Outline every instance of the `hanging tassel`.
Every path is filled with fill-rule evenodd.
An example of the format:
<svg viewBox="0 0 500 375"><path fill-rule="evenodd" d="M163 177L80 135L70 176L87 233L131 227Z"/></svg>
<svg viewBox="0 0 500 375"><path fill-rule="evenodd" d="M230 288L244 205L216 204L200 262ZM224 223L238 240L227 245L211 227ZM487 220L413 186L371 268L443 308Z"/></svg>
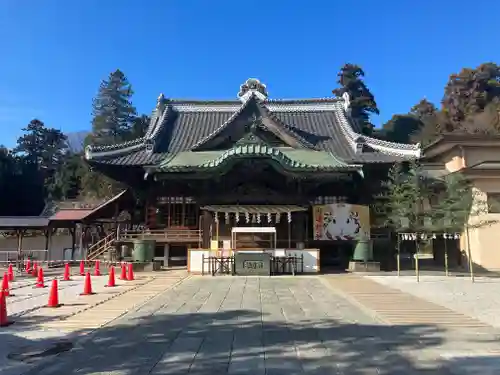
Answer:
<svg viewBox="0 0 500 375"><path fill-rule="evenodd" d="M446 239L444 240L448 239L448 235L445 233L443 233L443 239Z"/></svg>
<svg viewBox="0 0 500 375"><path fill-rule="evenodd" d="M215 212L215 216L214 219L215 223L219 223L218 212Z"/></svg>
<svg viewBox="0 0 500 375"><path fill-rule="evenodd" d="M225 212L225 224L229 224L229 212Z"/></svg>
<svg viewBox="0 0 500 375"><path fill-rule="evenodd" d="M292 219L291 212L289 212L288 211L287 216L288 223L291 223Z"/></svg>
<svg viewBox="0 0 500 375"><path fill-rule="evenodd" d="M455 239L460 239L460 234L459 233L455 233L454 238Z"/></svg>
<svg viewBox="0 0 500 375"><path fill-rule="evenodd" d="M271 223L272 219L271 213L269 211L267 214L267 220L269 224Z"/></svg>
<svg viewBox="0 0 500 375"><path fill-rule="evenodd" d="M261 222L261 215L259 214L257 214L257 223L260 224Z"/></svg>
<svg viewBox="0 0 500 375"><path fill-rule="evenodd" d="M239 214L237 211L235 214L235 222L238 223L239 223Z"/></svg>
<svg viewBox="0 0 500 375"><path fill-rule="evenodd" d="M247 224L250 223L250 214L247 212L245 212L245 219Z"/></svg>
<svg viewBox="0 0 500 375"><path fill-rule="evenodd" d="M433 232L432 237L433 240L437 238L435 232L434 234Z"/></svg>

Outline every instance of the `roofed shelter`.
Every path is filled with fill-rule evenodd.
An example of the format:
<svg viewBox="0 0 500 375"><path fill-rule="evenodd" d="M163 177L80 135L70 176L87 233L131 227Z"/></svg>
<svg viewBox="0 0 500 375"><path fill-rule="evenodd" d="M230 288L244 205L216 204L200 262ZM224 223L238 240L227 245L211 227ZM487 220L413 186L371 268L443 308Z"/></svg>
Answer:
<svg viewBox="0 0 500 375"><path fill-rule="evenodd" d="M268 95L267 87L257 79L249 79L241 85L236 100L176 100L159 96L145 136L128 142L108 145L89 145L85 151L85 158L93 168L144 193L146 204L145 225L149 230L157 229L166 231L160 238L171 246L179 245L168 235L174 231L193 231L192 242L199 232L202 246L207 248L215 241L222 247L222 241L231 239L231 227L241 225L253 226L263 223L276 226L278 246L289 247L302 243L314 242L313 233L314 220L312 206L317 205L348 204L367 204L369 184L364 183L367 174L381 170L394 162L420 157L420 145L398 144L377 139L361 134L361 127L350 117L350 102L347 94L340 98L271 99ZM300 209L287 210L293 206Z"/></svg>
<svg viewBox="0 0 500 375"><path fill-rule="evenodd" d="M91 203L78 201L51 202L47 204L40 216L24 216L0 217L0 231L11 231L15 232L18 244L17 251L19 256L23 248L23 238L28 230L38 230L43 232L45 236L45 245L38 250L49 251L52 236L57 229L65 228L68 229L72 237L72 249L74 252L78 239L80 242L79 247L82 248L82 243L86 228L103 219L114 220L115 226L117 225L116 218L121 211L133 207L135 199L129 190L125 190L108 200ZM77 226L80 230L77 236Z"/></svg>

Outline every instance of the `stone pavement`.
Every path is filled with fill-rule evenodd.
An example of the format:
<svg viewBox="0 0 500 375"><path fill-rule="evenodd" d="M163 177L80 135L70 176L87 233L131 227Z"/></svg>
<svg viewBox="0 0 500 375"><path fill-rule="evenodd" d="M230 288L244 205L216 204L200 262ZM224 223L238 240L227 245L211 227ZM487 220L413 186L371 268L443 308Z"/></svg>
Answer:
<svg viewBox="0 0 500 375"><path fill-rule="evenodd" d="M377 283L431 302L470 317L485 324L496 327L500 329L500 278L482 277L477 277L473 284L468 277L444 276L422 276L419 283L414 276L401 276L403 277L392 276L376 275L378 276L367 276L366 278Z"/></svg>
<svg viewBox="0 0 500 375"><path fill-rule="evenodd" d="M132 375L189 374L354 374L488 374L488 366L495 369L495 352L500 347L493 333L476 336L474 327L444 327L428 323L391 325L371 311L337 290L323 277L189 277L171 289L140 305L96 331L72 350L24 373L26 375L75 374L83 375L98 374Z"/></svg>
<svg viewBox="0 0 500 375"><path fill-rule="evenodd" d="M479 332L479 330L489 332L492 327L471 317L401 291L373 281L367 278L353 274L345 275L334 275L323 278L329 285L371 311L388 324L393 325L426 324L435 324L443 328L470 328Z"/></svg>
<svg viewBox="0 0 500 375"><path fill-rule="evenodd" d="M10 326L0 328L0 374L17 374L30 367L25 364L7 360L5 356L26 347L48 347L53 343L63 339L75 340L96 329L157 295L167 289L186 276L184 271L145 273L136 274L136 281L123 281L117 280L117 288L106 288L107 276L97 277L92 278L94 295L86 296L79 295L83 290L83 276L72 276L73 281L65 282L60 282L59 299L63 306L56 309L50 309L42 307L47 303L48 289L34 289L31 282L15 281L12 289L15 295L7 299L9 318L16 323Z"/></svg>

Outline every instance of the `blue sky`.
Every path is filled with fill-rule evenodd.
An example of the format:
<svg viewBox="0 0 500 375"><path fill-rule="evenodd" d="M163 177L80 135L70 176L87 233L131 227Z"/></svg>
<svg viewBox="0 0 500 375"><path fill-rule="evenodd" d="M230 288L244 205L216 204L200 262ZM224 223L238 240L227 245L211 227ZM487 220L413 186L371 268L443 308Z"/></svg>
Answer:
<svg viewBox="0 0 500 375"><path fill-rule="evenodd" d="M240 84L250 77L255 77L266 83L271 97L328 97L335 86L337 69L345 62L359 63L367 73L366 81L376 98L382 115L372 120L379 125L396 113L404 113L423 97L439 103L449 74L488 61L500 62L498 24L491 19L500 12L500 1L488 1L487 7L461 0L400 0L372 1L310 0L306 2L271 0L236 1L232 0L87 0L83 1L53 0L0 0L0 143L12 146L26 124L33 118L38 117L49 126L68 132L90 129L91 104L101 80L118 67L126 73L135 90L134 103L140 112L150 113L160 92L174 98L235 98Z"/></svg>

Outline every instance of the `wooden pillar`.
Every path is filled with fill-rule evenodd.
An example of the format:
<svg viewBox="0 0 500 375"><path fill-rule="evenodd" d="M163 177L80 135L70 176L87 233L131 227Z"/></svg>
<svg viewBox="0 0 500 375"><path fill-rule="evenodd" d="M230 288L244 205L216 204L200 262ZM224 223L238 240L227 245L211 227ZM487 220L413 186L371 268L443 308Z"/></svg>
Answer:
<svg viewBox="0 0 500 375"><path fill-rule="evenodd" d="M206 249L210 248L210 242L211 238L210 234L210 230L213 220L213 218L209 211L203 209L201 219L202 241L202 248Z"/></svg>
<svg viewBox="0 0 500 375"><path fill-rule="evenodd" d="M16 231L18 246L17 251L18 255L18 259L21 260L22 258L22 245L24 233L26 231L22 230L18 230Z"/></svg>
<svg viewBox="0 0 500 375"><path fill-rule="evenodd" d="M74 223L72 228L68 228L70 232L72 239L72 254L74 253L76 245L76 223L75 225Z"/></svg>
<svg viewBox="0 0 500 375"><path fill-rule="evenodd" d="M84 237L86 229L84 224L83 222L79 224L80 226L79 237L78 242L79 240L79 244L80 254L84 253L83 252L83 247ZM74 255L72 253L72 259Z"/></svg>
<svg viewBox="0 0 500 375"><path fill-rule="evenodd" d="M45 255L44 260L46 261L50 260L50 249L52 233L52 228L48 227L49 228L46 228L44 232L45 236Z"/></svg>

